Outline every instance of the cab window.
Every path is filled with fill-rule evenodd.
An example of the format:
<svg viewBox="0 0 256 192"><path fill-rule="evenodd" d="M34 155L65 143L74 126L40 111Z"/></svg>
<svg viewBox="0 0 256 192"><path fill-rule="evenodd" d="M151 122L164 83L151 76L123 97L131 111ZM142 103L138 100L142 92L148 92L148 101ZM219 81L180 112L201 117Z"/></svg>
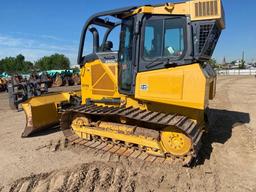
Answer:
<svg viewBox="0 0 256 192"><path fill-rule="evenodd" d="M150 19L145 21L144 35L143 58L145 61L150 60L158 58L163 58L167 57L174 58L178 58L183 54L184 50L185 43L184 38L185 24L184 26L185 19L181 18L161 19L157 18L159 19Z"/></svg>

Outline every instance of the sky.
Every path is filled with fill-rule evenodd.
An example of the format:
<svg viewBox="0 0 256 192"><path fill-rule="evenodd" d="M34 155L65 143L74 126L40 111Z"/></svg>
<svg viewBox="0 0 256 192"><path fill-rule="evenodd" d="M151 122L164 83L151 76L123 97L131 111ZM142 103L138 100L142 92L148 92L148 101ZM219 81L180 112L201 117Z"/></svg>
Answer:
<svg viewBox="0 0 256 192"><path fill-rule="evenodd" d="M8 56L15 56L19 54L23 54L27 60L34 61L46 55L50 55L56 53L64 54L70 58L72 64L76 64L76 60L81 30L86 20L93 14L99 12L127 6L149 4L156 4L168 2L168 0L90 0L0 0L0 58ZM220 62L225 58L229 61L241 58L243 50L245 53L245 58L247 62L256 61L256 26L255 13L256 1L252 0L223 0L226 18L226 27L221 36L213 56ZM172 0L175 2L180 0Z"/></svg>

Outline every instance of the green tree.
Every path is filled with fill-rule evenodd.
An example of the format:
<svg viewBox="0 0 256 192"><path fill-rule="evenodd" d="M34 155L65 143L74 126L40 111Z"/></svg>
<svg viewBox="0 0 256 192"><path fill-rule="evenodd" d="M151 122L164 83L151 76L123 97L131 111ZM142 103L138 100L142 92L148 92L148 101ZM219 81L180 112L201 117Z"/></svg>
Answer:
<svg viewBox="0 0 256 192"><path fill-rule="evenodd" d="M234 61L231 62L232 65L235 65L236 63L235 59Z"/></svg>
<svg viewBox="0 0 256 192"><path fill-rule="evenodd" d="M35 68L41 71L50 70L56 70L61 69L59 70L65 69L69 69L70 67L70 61L66 56L62 54L57 54L57 53L55 54L50 56L46 56L42 58L35 62Z"/></svg>
<svg viewBox="0 0 256 192"><path fill-rule="evenodd" d="M245 61L242 59L239 65L239 69L245 69Z"/></svg>
<svg viewBox="0 0 256 192"><path fill-rule="evenodd" d="M2 67L1 67L3 71L3 72L14 73L16 70L16 58L14 57L7 57L3 59L0 61Z"/></svg>
<svg viewBox="0 0 256 192"><path fill-rule="evenodd" d="M0 73L3 73L4 71L4 67L2 63L2 60L0 60Z"/></svg>
<svg viewBox="0 0 256 192"><path fill-rule="evenodd" d="M27 73L33 70L33 63L29 61L25 61L25 57L22 55L20 54L15 57L7 57L1 60L0 61L0 72L5 72L13 74L16 73Z"/></svg>

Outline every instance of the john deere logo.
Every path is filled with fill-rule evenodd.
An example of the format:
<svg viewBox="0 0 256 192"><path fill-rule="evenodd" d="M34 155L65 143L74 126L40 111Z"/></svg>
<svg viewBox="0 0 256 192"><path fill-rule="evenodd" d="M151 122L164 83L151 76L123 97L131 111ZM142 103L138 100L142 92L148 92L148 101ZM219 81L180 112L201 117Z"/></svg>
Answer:
<svg viewBox="0 0 256 192"><path fill-rule="evenodd" d="M142 84L141 83L140 88L142 91L147 91L148 89L148 85L144 84Z"/></svg>

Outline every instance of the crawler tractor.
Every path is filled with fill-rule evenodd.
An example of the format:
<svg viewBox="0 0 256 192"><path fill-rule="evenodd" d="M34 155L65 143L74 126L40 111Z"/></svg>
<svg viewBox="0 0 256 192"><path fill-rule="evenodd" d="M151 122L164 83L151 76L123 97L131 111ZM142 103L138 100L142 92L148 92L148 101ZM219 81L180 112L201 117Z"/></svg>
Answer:
<svg viewBox="0 0 256 192"><path fill-rule="evenodd" d="M81 92L61 93L55 93L40 97L33 98L22 104L27 116L27 125L23 134L24 138L32 133L59 123L64 134L69 141L79 144L126 156L152 161L178 160L187 165L196 157L201 146L202 135L207 131L207 117L206 113L209 100L214 98L216 86L216 75L213 69L207 63L212 55L222 30L225 26L224 13L221 0L193 0L185 2L154 5L148 5L137 7L130 7L99 13L91 16L85 24L82 31L78 55L78 62L80 66L81 82ZM93 40L92 50L85 44L85 40L90 34ZM120 43L116 50L112 50L116 43ZM119 40L117 34L115 29L120 30ZM117 37L113 41L109 40L111 36ZM83 54L91 50L91 54Z"/></svg>

